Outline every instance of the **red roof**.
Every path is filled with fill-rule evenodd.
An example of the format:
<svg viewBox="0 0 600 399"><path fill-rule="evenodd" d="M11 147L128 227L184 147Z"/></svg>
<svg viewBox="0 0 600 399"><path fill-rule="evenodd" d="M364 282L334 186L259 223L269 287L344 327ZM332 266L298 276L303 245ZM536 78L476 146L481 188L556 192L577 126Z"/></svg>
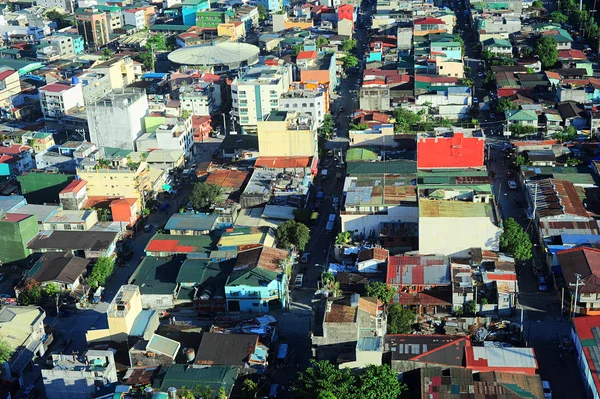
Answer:
<svg viewBox="0 0 600 399"><path fill-rule="evenodd" d="M550 79L555 79L560 81L563 78L556 72L550 71L546 71L546 76Z"/></svg>
<svg viewBox="0 0 600 399"><path fill-rule="evenodd" d="M14 74L17 71L10 69L8 69L0 73L0 80L3 81L8 77Z"/></svg>
<svg viewBox="0 0 600 399"><path fill-rule="evenodd" d="M417 19L414 21L414 25L445 25L445 23L442 19L433 18L427 17L429 18L423 18Z"/></svg>
<svg viewBox="0 0 600 399"><path fill-rule="evenodd" d="M67 90L71 88L71 86L65 84L57 83L54 83L47 85L40 88L41 91L52 92L54 92L59 93Z"/></svg>
<svg viewBox="0 0 600 399"><path fill-rule="evenodd" d="M313 157L259 157L255 163L255 167L259 167L279 169L284 168L306 168L311 166L312 160Z"/></svg>
<svg viewBox="0 0 600 399"><path fill-rule="evenodd" d="M14 156L2 154L0 154L0 163L3 164L13 164L19 161L18 160L15 156Z"/></svg>
<svg viewBox="0 0 600 399"><path fill-rule="evenodd" d="M121 198L123 199L118 199L111 202L110 205L111 207L115 205L122 205L120 204L126 205L130 207L134 205L138 202L138 200L134 198Z"/></svg>
<svg viewBox="0 0 600 399"><path fill-rule="evenodd" d="M124 10L124 12L131 13L135 13L139 11L143 11L142 9L138 8L134 8L130 9Z"/></svg>
<svg viewBox="0 0 600 399"><path fill-rule="evenodd" d="M600 316L586 316L584 317L578 317L573 319L573 323L577 334L581 343L582 350L584 354L594 382L597 391L600 391L600 379L599 374L600 370L598 369L596 356L591 354L590 348L596 348L599 346L594 334L600 326Z"/></svg>
<svg viewBox="0 0 600 399"><path fill-rule="evenodd" d="M530 94L530 89L518 89L506 88L502 88L497 90L497 95L499 98L508 97L518 94L523 94L527 95Z"/></svg>
<svg viewBox="0 0 600 399"><path fill-rule="evenodd" d="M454 83L458 82L459 79L456 77L437 76L433 75L429 76L423 75L416 75L415 77L415 81L419 82L440 83Z"/></svg>
<svg viewBox="0 0 600 399"><path fill-rule="evenodd" d="M31 216L31 215L15 213L5 213L4 218L0 219L2 221L4 221L14 223L19 222Z"/></svg>
<svg viewBox="0 0 600 399"><path fill-rule="evenodd" d="M454 133L453 137L420 138L417 142L417 167L421 169L448 168L479 168L484 166L484 156L485 140L475 137L465 137L463 133Z"/></svg>
<svg viewBox="0 0 600 399"><path fill-rule="evenodd" d="M13 145L7 147L3 146L0 146L0 154L9 155L17 155L23 152L27 152L27 151L31 150L31 147L24 145L17 144L13 144Z"/></svg>
<svg viewBox="0 0 600 399"><path fill-rule="evenodd" d="M221 187L233 188L234 189L240 189L248 175L248 172L237 170L217 170L210 173L206 180L206 184L215 184Z"/></svg>
<svg viewBox="0 0 600 399"><path fill-rule="evenodd" d="M512 273L489 273L488 271L487 275L488 279L492 280L501 281L516 281L517 279L516 274Z"/></svg>
<svg viewBox="0 0 600 399"><path fill-rule="evenodd" d="M195 37L199 37L199 35L194 33L187 32L179 35L179 36L181 39L185 39Z"/></svg>
<svg viewBox="0 0 600 399"><path fill-rule="evenodd" d="M317 52L315 51L303 51L299 53L296 58L297 60L306 59L316 59L317 57Z"/></svg>
<svg viewBox="0 0 600 399"><path fill-rule="evenodd" d="M63 194L67 193L72 192L76 193L86 186L87 182L88 181L81 179L83 180L74 180L65 187L59 194Z"/></svg>
<svg viewBox="0 0 600 399"><path fill-rule="evenodd" d="M513 146L520 147L518 146L523 146L542 145L540 146L553 145L558 143L558 141L556 140L539 140L537 141L516 141L512 142Z"/></svg>
<svg viewBox="0 0 600 399"><path fill-rule="evenodd" d="M448 306L452 304L448 301L428 294L424 292L416 293L409 293L400 292L398 295L398 299L397 303L404 305L411 306L417 305L430 306ZM448 295L449 299L452 296L449 290L448 292L450 295Z"/></svg>
<svg viewBox="0 0 600 399"><path fill-rule="evenodd" d="M583 51L574 49L569 49L571 50L562 50L558 52L558 59L564 59L583 60L587 60L587 57Z"/></svg>
<svg viewBox="0 0 600 399"><path fill-rule="evenodd" d="M175 239L152 239L146 247L146 251L155 252L185 253L189 253L197 251L198 248L194 246L189 246L179 245L179 240Z"/></svg>

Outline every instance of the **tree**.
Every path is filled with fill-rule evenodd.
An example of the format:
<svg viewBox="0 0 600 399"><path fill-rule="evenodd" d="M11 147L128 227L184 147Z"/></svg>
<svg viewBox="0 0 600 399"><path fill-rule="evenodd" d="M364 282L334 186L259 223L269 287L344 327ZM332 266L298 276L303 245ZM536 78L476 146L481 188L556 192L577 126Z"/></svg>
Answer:
<svg viewBox="0 0 600 399"><path fill-rule="evenodd" d="M197 182L194 186L189 196L189 201L191 205L196 211L205 210L209 208L218 201L221 191L221 187L215 184L209 184L201 182Z"/></svg>
<svg viewBox="0 0 600 399"><path fill-rule="evenodd" d="M46 297L54 298L52 297L54 297L61 292L60 286L56 283L49 283L44 287L43 292Z"/></svg>
<svg viewBox="0 0 600 399"><path fill-rule="evenodd" d="M518 105L508 98L504 97L502 97L495 102L493 107L494 107L495 112L500 113L504 113L504 111L509 110L513 110L518 109Z"/></svg>
<svg viewBox="0 0 600 399"><path fill-rule="evenodd" d="M301 44L297 44L292 47L292 52L293 56L297 56L301 51L303 51L304 46Z"/></svg>
<svg viewBox="0 0 600 399"><path fill-rule="evenodd" d="M414 313L409 309L404 308L399 304L394 304L389 307L388 314L388 334L409 334L412 330L412 324L414 324L416 317Z"/></svg>
<svg viewBox="0 0 600 399"><path fill-rule="evenodd" d="M48 11L45 15L45 17L51 20L56 22L58 29L62 29L66 27L68 27L72 25L70 21L66 18L68 16L58 11L52 10L53 11Z"/></svg>
<svg viewBox="0 0 600 399"><path fill-rule="evenodd" d="M259 21L261 22L267 19L268 14L266 9L263 5L259 4L257 6L259 17Z"/></svg>
<svg viewBox="0 0 600 399"><path fill-rule="evenodd" d="M529 163L525 157L526 156L520 155L519 154L516 158L515 162L517 166L525 166Z"/></svg>
<svg viewBox="0 0 600 399"><path fill-rule="evenodd" d="M539 0L537 0L533 2L532 5L533 8L544 8L543 6L543 2Z"/></svg>
<svg viewBox="0 0 600 399"><path fill-rule="evenodd" d="M185 387L186 386L182 386L180 390L180 392L179 397L182 399L195 399L195 396L193 392Z"/></svg>
<svg viewBox="0 0 600 399"><path fill-rule="evenodd" d="M472 78L470 78L466 77L468 78L463 78L462 83L462 84L466 85L470 87L472 87L474 86L474 82Z"/></svg>
<svg viewBox="0 0 600 399"><path fill-rule="evenodd" d="M553 136L559 143L562 143L573 140L577 135L577 130L572 126L568 126L560 132L555 133Z"/></svg>
<svg viewBox="0 0 600 399"><path fill-rule="evenodd" d="M582 160L578 158L574 158L569 156L566 161L565 164L568 166L577 166L582 164Z"/></svg>
<svg viewBox="0 0 600 399"><path fill-rule="evenodd" d="M481 56L482 60L487 61L489 61L495 58L496 56L494 53L489 50L485 49L487 50L483 50Z"/></svg>
<svg viewBox="0 0 600 399"><path fill-rule="evenodd" d="M153 70L154 68L154 58L155 58L152 52L150 51L145 51L138 53L137 57L140 63L141 62L147 70Z"/></svg>
<svg viewBox="0 0 600 399"><path fill-rule="evenodd" d="M342 43L342 49L345 53L349 53L353 51L356 47L357 46L357 42L356 39L344 39Z"/></svg>
<svg viewBox="0 0 600 399"><path fill-rule="evenodd" d="M167 39L163 33L156 33L158 34L151 35L148 39L145 46L146 48L147 49L155 51L165 51L169 50L167 43Z"/></svg>
<svg viewBox="0 0 600 399"><path fill-rule="evenodd" d="M296 208L293 212L296 221L308 225L311 221L310 217L311 219L312 212L310 209L306 208Z"/></svg>
<svg viewBox="0 0 600 399"><path fill-rule="evenodd" d="M525 261L531 259L533 255L532 252L532 244L529 235L525 232L520 224L516 222L514 218L510 218L504 222L504 230L500 238L500 246L501 250L505 251L512 255L516 261Z"/></svg>
<svg viewBox="0 0 600 399"><path fill-rule="evenodd" d="M331 392L327 391L324 391L320 393L317 399L337 399Z"/></svg>
<svg viewBox="0 0 600 399"><path fill-rule="evenodd" d="M10 346L4 339L0 339L0 363L4 363L8 361L11 357L14 351L13 350Z"/></svg>
<svg viewBox="0 0 600 399"><path fill-rule="evenodd" d="M355 124L357 123L350 123L349 126L349 130L353 130L358 131L366 130L369 128L368 124L361 123Z"/></svg>
<svg viewBox="0 0 600 399"><path fill-rule="evenodd" d="M454 40L460 43L461 51L461 55L464 55L465 53L465 44L463 39L461 35L457 34L454 35Z"/></svg>
<svg viewBox="0 0 600 399"><path fill-rule="evenodd" d="M415 113L404 108L396 108L394 112L395 122L395 132L405 132L410 131L411 125L418 124L421 120L421 116Z"/></svg>
<svg viewBox="0 0 600 399"><path fill-rule="evenodd" d="M557 44L556 40L552 37L548 36L541 36L536 42L534 47L535 51L541 62L544 68L551 68L556 64L558 55Z"/></svg>
<svg viewBox="0 0 600 399"><path fill-rule="evenodd" d="M342 245L349 243L352 237L352 233L347 231L348 232L340 232L336 237L336 239L335 244Z"/></svg>
<svg viewBox="0 0 600 399"><path fill-rule="evenodd" d="M403 391L407 389L406 385L399 382L397 374L388 364L378 366L374 365L369 365L362 371L358 377L357 389L354 394L354 397L362 399L397 399Z"/></svg>
<svg viewBox="0 0 600 399"><path fill-rule="evenodd" d="M383 282L378 282L374 281L376 282L371 282L367 284L365 288L367 297L371 297L376 298L380 300L385 304L387 304L391 301L393 297L396 292L396 289Z"/></svg>
<svg viewBox="0 0 600 399"><path fill-rule="evenodd" d="M530 67L526 67L526 70L527 74L534 74L535 72L535 70L534 69Z"/></svg>
<svg viewBox="0 0 600 399"><path fill-rule="evenodd" d="M316 47L320 49L325 46L329 43L328 39L323 36L318 36L316 40Z"/></svg>
<svg viewBox="0 0 600 399"><path fill-rule="evenodd" d="M249 399L255 398L258 390L258 386L256 382L249 378L248 378L243 381L242 389L245 393L246 397Z"/></svg>
<svg viewBox="0 0 600 399"><path fill-rule="evenodd" d="M529 135L537 133L538 129L536 127L528 125L524 125L519 123L514 124L510 125L509 129L512 135L517 136Z"/></svg>
<svg viewBox="0 0 600 399"><path fill-rule="evenodd" d="M476 314L477 310L477 304L473 301L469 301L463 305L463 313L466 314L472 315Z"/></svg>
<svg viewBox="0 0 600 399"><path fill-rule="evenodd" d="M319 133L322 135L329 135L332 133L334 125L333 119L332 115L328 113L324 115L324 119L322 124L320 128L319 129Z"/></svg>
<svg viewBox="0 0 600 399"><path fill-rule="evenodd" d="M342 65L345 70L348 69L358 66L358 58L352 54L346 53L344 57L342 59Z"/></svg>
<svg viewBox="0 0 600 399"><path fill-rule="evenodd" d="M306 398L315 398L322 392L327 392L337 398L349 398L353 396L354 392L356 379L348 368L340 369L327 361L318 361L311 359L311 366L304 371L300 372L293 389L297 392L299 397Z"/></svg>
<svg viewBox="0 0 600 399"><path fill-rule="evenodd" d="M34 305L39 303L41 299L42 294L42 290L40 284L36 279L28 278L23 284L19 290L19 300L22 305Z"/></svg>
<svg viewBox="0 0 600 399"><path fill-rule="evenodd" d="M566 15L559 11L552 11L549 16L552 21L560 24L565 23L568 21L568 17Z"/></svg>
<svg viewBox="0 0 600 399"><path fill-rule="evenodd" d="M114 52L108 47L103 50L103 59L107 60L111 59L114 54Z"/></svg>
<svg viewBox="0 0 600 399"><path fill-rule="evenodd" d="M86 280L88 285L92 287L92 288L96 288L105 284L106 280L112 273L114 269L114 259L106 257L99 257L97 261L94 265L90 274Z"/></svg>
<svg viewBox="0 0 600 399"><path fill-rule="evenodd" d="M303 250L310 239L310 230L305 224L297 222L294 220L288 220L279 226L276 231L276 235L278 240L278 245L280 248L291 249L296 249Z"/></svg>

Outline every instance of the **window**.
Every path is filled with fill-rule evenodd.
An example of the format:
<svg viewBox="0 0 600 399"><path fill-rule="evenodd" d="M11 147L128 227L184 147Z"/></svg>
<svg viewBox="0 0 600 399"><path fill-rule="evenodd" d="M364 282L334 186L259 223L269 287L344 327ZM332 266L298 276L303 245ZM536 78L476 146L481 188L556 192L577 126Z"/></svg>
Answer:
<svg viewBox="0 0 600 399"><path fill-rule="evenodd" d="M64 229L65 230L71 230L71 225L69 224L65 224L63 225Z"/></svg>

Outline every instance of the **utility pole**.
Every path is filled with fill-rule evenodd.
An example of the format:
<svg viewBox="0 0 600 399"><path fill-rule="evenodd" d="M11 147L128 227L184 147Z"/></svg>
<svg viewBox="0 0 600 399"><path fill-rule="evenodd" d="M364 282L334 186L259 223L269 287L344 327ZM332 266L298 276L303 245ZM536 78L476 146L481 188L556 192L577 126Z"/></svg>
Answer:
<svg viewBox="0 0 600 399"><path fill-rule="evenodd" d="M577 306L578 294L578 290L579 286L584 284L580 274L575 273L576 280L575 284L571 283L568 285L576 287L575 288L575 295L573 303L571 310L571 319L573 319L575 315Z"/></svg>

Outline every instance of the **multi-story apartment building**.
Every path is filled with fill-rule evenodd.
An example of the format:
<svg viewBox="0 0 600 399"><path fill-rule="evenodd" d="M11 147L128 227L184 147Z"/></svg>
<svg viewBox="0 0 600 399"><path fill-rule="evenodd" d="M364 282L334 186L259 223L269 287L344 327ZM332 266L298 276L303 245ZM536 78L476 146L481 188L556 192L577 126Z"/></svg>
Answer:
<svg viewBox="0 0 600 399"><path fill-rule="evenodd" d="M143 134L143 128L142 119L148 111L148 102L146 93L142 91L134 89L128 89L110 93L96 102L91 104L86 107L91 141L101 147L113 147L133 150L135 140Z"/></svg>
<svg viewBox="0 0 600 399"><path fill-rule="evenodd" d="M131 8L122 11L123 19L125 25L131 25L136 27L136 29L142 29L146 26L146 22L145 13L143 9L139 8Z"/></svg>
<svg viewBox="0 0 600 399"><path fill-rule="evenodd" d="M287 111L298 111L310 114L318 127L322 125L327 108L325 92L325 89L301 90L292 90L281 95L280 102L280 109Z"/></svg>
<svg viewBox="0 0 600 399"><path fill-rule="evenodd" d="M86 190L89 197L97 196L104 197L118 197L135 199L141 202L143 193L150 188L148 169L148 164L140 161L139 165L123 165L120 163L116 166L113 164L105 164L98 161L93 161L84 161L77 170L77 175L87 181Z"/></svg>
<svg viewBox="0 0 600 399"><path fill-rule="evenodd" d="M84 105L82 86L80 83L72 84L70 85L62 83L53 83L39 88L41 109L45 119L49 120L57 119L74 112Z"/></svg>
<svg viewBox="0 0 600 399"><path fill-rule="evenodd" d="M57 7L65 10L66 12L71 13L75 10L74 4L75 4L74 0L36 0L35 3L38 6L49 8L53 8Z"/></svg>
<svg viewBox="0 0 600 399"><path fill-rule="evenodd" d="M119 6L102 5L97 7L99 11L105 12L107 19L108 25L110 32L114 32L115 30L120 28L124 25L123 20L123 14Z"/></svg>
<svg viewBox="0 0 600 399"><path fill-rule="evenodd" d="M256 126L258 122L264 120L271 111L275 111L279 109L279 101L281 94L288 91L292 78L291 67L287 66L259 66L248 69L244 75L235 79L231 84L232 106L232 114L245 131L256 131Z"/></svg>
<svg viewBox="0 0 600 399"><path fill-rule="evenodd" d="M66 59L74 57L76 55L73 43L73 37L69 36L55 35L46 38L40 41L40 45L37 46L36 57L41 60L50 61L58 59Z"/></svg>
<svg viewBox="0 0 600 399"><path fill-rule="evenodd" d="M149 116L145 118L146 133L136 140L136 147L138 151L148 151L153 149L172 150L181 150L186 158L190 156L194 142L194 138L192 126L192 119L191 115L187 119L179 118L170 118ZM158 122L159 124L153 123Z"/></svg>
<svg viewBox="0 0 600 399"><path fill-rule="evenodd" d="M211 82L199 82L192 85L179 87L179 96L180 106L182 111L190 111L192 115L201 116L206 116L213 115L218 109L217 102L215 101L214 94L216 85Z"/></svg>
<svg viewBox="0 0 600 399"><path fill-rule="evenodd" d="M109 76L112 89L122 89L135 81L135 77L133 60L129 57L122 57L120 58L116 58L94 66L91 71L104 74Z"/></svg>
<svg viewBox="0 0 600 399"><path fill-rule="evenodd" d="M317 127L312 117L308 114L298 112L278 111L273 111L268 116L265 121L258 122L258 134L259 152L261 157L310 157L318 155L317 142Z"/></svg>
<svg viewBox="0 0 600 399"><path fill-rule="evenodd" d="M20 77L18 72L9 68L4 67L0 69L0 107L12 107L12 102L11 98L21 92Z"/></svg>

